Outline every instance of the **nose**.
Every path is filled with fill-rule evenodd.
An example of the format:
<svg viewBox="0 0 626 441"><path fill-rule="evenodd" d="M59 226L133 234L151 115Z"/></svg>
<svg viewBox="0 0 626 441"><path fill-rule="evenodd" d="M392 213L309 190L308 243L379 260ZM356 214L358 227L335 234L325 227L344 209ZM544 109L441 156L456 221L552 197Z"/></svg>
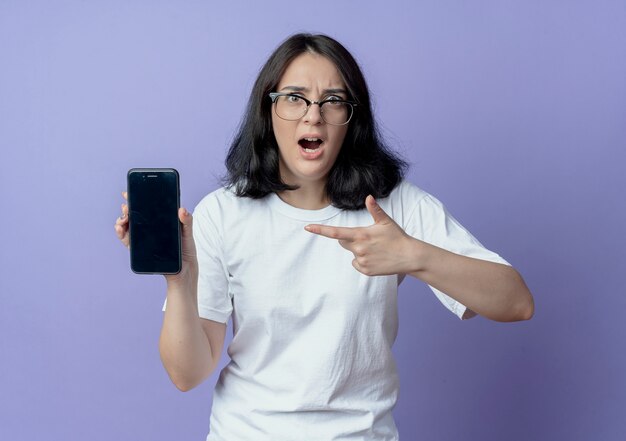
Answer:
<svg viewBox="0 0 626 441"><path fill-rule="evenodd" d="M304 116L304 122L314 125L320 124L324 121L321 114L321 107L317 102L312 102L308 107L307 111Z"/></svg>

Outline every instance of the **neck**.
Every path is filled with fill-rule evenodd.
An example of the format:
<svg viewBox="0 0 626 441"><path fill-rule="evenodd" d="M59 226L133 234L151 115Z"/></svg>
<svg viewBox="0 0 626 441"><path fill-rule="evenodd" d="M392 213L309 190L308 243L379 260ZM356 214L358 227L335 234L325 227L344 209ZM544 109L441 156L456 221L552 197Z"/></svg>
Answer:
<svg viewBox="0 0 626 441"><path fill-rule="evenodd" d="M330 204L330 202L325 190L325 185L312 185L300 184L299 188L295 190L289 190L278 193L278 195L284 202L297 208L312 210L315 210L324 208Z"/></svg>

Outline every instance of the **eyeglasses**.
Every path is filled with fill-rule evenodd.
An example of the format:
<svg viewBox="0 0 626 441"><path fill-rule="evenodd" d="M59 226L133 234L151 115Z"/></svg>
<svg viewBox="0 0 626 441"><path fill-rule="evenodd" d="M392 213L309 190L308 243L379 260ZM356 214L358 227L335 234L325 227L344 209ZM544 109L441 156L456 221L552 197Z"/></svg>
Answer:
<svg viewBox="0 0 626 441"><path fill-rule="evenodd" d="M346 125L351 119L353 115L356 103L340 99L335 97L319 101L311 101L299 95L294 94L273 92L268 94L275 106L276 115L282 119L290 121L298 120L305 116L312 104L319 104L321 117L327 123L333 125Z"/></svg>

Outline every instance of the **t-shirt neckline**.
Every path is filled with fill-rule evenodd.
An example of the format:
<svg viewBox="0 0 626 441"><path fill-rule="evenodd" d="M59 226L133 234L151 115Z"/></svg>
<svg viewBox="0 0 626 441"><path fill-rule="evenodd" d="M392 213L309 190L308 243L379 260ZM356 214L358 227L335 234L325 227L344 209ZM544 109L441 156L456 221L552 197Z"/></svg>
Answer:
<svg viewBox="0 0 626 441"><path fill-rule="evenodd" d="M304 209L295 207L286 203L276 194L276 193L272 193L269 195L268 202L270 208L279 212L284 215L294 219L310 222L317 222L327 220L335 216L341 212L342 210L332 205L332 204L320 209L314 210Z"/></svg>

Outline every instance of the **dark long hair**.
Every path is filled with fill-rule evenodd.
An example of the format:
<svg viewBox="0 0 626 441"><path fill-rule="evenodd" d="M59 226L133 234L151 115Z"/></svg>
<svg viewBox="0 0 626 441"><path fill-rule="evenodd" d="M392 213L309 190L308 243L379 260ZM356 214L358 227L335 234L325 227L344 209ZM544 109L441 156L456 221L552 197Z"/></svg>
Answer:
<svg viewBox="0 0 626 441"><path fill-rule="evenodd" d="M371 108L369 91L364 77L355 59L339 42L325 35L297 34L288 38L275 50L261 70L252 90L247 109L237 134L229 150L226 160L227 174L225 184L232 186L236 194L241 197L261 198L270 193L297 189L284 183L280 177L278 146L272 129L271 114L272 104L268 94L274 91L289 63L298 56L306 52L322 55L335 64L348 90L348 99L358 103L339 154L329 174L326 186L326 192L332 204L337 207L350 210L362 209L368 193L377 198L385 198L402 179L406 164L402 159L387 148L378 132Z"/></svg>

